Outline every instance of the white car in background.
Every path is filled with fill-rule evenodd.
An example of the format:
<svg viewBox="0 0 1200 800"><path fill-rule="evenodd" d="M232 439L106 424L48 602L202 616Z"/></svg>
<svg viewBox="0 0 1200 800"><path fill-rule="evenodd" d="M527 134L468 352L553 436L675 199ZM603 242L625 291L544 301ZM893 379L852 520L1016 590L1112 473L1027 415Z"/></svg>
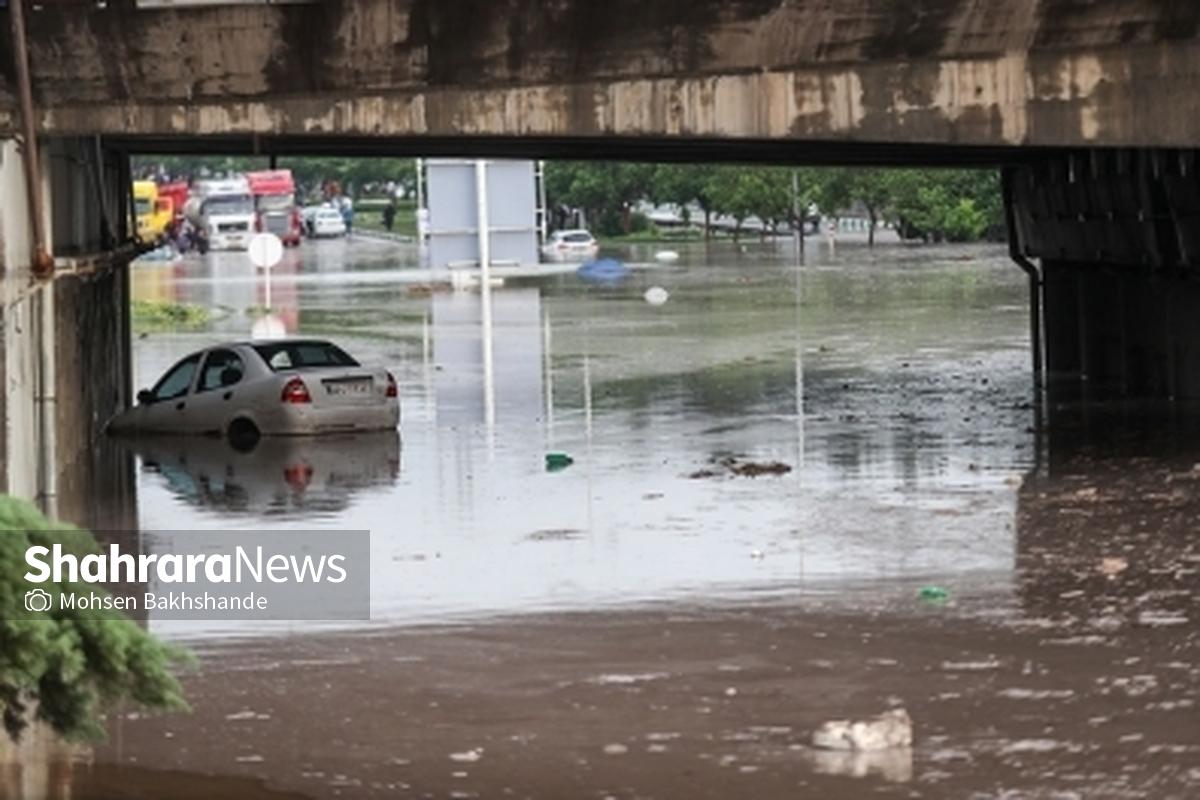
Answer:
<svg viewBox="0 0 1200 800"><path fill-rule="evenodd" d="M173 365L152 388L138 392L138 404L115 417L109 424L109 431L118 434L200 434L225 435L234 441L253 441L264 435L314 434L397 429L400 413L396 380L386 369L364 367L343 350L328 341L298 338L226 343L191 354Z"/></svg>
<svg viewBox="0 0 1200 800"><path fill-rule="evenodd" d="M340 210L332 207L323 206L312 209L311 214L306 215L306 227L310 237L316 238L344 236L347 232L344 218Z"/></svg>
<svg viewBox="0 0 1200 800"><path fill-rule="evenodd" d="M594 258L599 250L598 243L589 231L582 229L559 230L551 234L548 240L541 249L544 258L553 261L561 261L588 260Z"/></svg>

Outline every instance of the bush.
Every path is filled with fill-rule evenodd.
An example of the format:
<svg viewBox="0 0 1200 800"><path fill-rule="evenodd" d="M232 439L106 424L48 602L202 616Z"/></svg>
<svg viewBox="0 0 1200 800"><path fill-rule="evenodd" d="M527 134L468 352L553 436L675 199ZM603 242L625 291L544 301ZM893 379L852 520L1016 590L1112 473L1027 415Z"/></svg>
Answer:
<svg viewBox="0 0 1200 800"><path fill-rule="evenodd" d="M649 218L646 214L639 212L633 212L630 217L630 228L629 233L634 234L647 232L651 232L654 227Z"/></svg>
<svg viewBox="0 0 1200 800"><path fill-rule="evenodd" d="M971 199L966 198L961 200L946 211L942 224L945 237L948 241L955 242L975 241L981 238L988 226L989 222L986 214L977 208Z"/></svg>
<svg viewBox="0 0 1200 800"><path fill-rule="evenodd" d="M0 717L7 734L15 740L32 718L46 723L57 733L69 739L96 738L104 735L100 722L104 709L125 698L149 709L187 709L171 667L187 661L184 652L163 645L131 620L112 618L112 612L54 609L43 613L25 610L25 552L29 546L61 544L64 550L78 554L97 551L96 541L88 531L51 522L29 503L0 495ZM51 590L81 595L104 593L85 584L59 584Z"/></svg>

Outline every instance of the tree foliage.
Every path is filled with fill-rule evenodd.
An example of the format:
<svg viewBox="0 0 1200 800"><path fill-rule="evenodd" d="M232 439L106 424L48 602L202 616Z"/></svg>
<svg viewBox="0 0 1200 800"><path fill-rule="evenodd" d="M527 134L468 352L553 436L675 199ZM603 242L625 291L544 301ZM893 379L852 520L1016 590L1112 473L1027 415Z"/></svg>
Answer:
<svg viewBox="0 0 1200 800"><path fill-rule="evenodd" d="M150 709L183 709L187 706L171 669L187 659L181 651L165 646L131 620L112 618L112 612L55 609L39 613L25 610L25 552L29 546L61 544L64 551L80 555L96 551L96 542L89 532L49 521L27 502L0 495L0 633L0 717L7 735L16 739L32 718L47 723L54 731L70 739L101 737L100 714L114 703L125 698ZM90 585L65 583L44 587L51 592L73 592L78 595L102 593Z"/></svg>
<svg viewBox="0 0 1200 800"><path fill-rule="evenodd" d="M416 191L416 162L410 158L377 158L289 156L278 158L276 167L291 170L301 193L308 195L318 192L322 186L334 181L355 197L368 187L375 188L390 183L399 184L409 196ZM174 179L188 179L209 175L222 176L269 168L269 158L260 156L142 156L134 160L134 173L146 176L161 174Z"/></svg>
<svg viewBox="0 0 1200 800"><path fill-rule="evenodd" d="M873 243L878 224L894 224L903 236L931 241L963 241L1004 236L1004 220L999 175L995 170L859 168L805 168L708 164L648 164L590 161L559 161L546 163L545 184L550 210L580 209L596 232L605 235L629 234L639 223L636 206L642 202L677 205L687 221L702 222L707 236L714 216L730 216L739 230L745 221L756 217L771 231L797 224L797 208L803 215L810 206L818 206L824 216L863 215L868 221L869 241ZM391 182L413 194L416 186L415 160L397 158L289 157L279 159L278 166L292 169L303 195L314 195L332 181L353 197ZM135 170L144 175L162 171L175 178L267 168L266 157L142 157L135 162ZM689 219L696 208L704 220ZM566 225L565 214L558 213L559 222Z"/></svg>
<svg viewBox="0 0 1200 800"><path fill-rule="evenodd" d="M590 223L600 232L605 234L630 233L632 226L634 205L651 194L657 169L653 165L610 162L583 162L565 161L546 166L545 181L548 205L552 207L564 206L583 210Z"/></svg>
<svg viewBox="0 0 1200 800"><path fill-rule="evenodd" d="M546 184L551 205L581 209L597 232L607 236L628 231L629 212L639 201L677 206L687 222L695 208L700 210L706 235L715 215L732 217L738 234L744 221L756 217L770 230L796 225L814 204L826 217L860 213L868 220L869 240L873 244L877 225L891 222L909 239L964 241L1003 235L1003 212L998 172L983 170L930 170L859 168L805 168L701 164L644 166L598 162L551 162L546 165Z"/></svg>

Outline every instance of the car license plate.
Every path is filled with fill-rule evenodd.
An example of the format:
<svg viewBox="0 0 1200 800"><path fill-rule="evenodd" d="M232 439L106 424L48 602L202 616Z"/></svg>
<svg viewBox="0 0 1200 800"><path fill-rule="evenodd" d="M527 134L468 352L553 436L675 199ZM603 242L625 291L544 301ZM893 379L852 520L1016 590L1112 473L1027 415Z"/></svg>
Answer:
<svg viewBox="0 0 1200 800"><path fill-rule="evenodd" d="M327 382L325 384L328 394L338 396L358 396L370 394L372 387L372 383L371 379L359 379L359 380Z"/></svg>

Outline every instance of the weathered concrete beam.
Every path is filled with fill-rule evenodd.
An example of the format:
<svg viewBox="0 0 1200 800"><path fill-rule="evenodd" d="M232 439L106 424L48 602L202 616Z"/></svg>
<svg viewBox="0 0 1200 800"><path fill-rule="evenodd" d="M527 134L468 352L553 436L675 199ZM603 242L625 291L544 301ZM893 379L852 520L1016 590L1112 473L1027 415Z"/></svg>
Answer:
<svg viewBox="0 0 1200 800"><path fill-rule="evenodd" d="M1200 4L1126 0L1002 0L990 4L962 0L702 0L609 0L333 0L315 4L260 5L135 12L117 9L46 9L31 15L31 56L42 132L170 136L215 134L401 136L622 136L948 143L964 146L1192 146L1200 142L1200 119L1189 112L1200 75ZM13 124L12 105L0 86L0 131Z"/></svg>

